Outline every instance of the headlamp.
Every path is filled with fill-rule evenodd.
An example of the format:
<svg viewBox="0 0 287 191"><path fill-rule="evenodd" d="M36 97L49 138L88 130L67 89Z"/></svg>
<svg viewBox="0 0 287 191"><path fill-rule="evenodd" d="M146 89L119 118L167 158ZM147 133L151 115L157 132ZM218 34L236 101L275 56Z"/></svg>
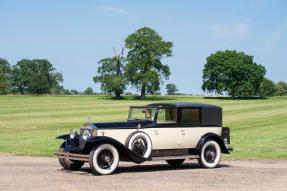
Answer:
<svg viewBox="0 0 287 191"><path fill-rule="evenodd" d="M83 135L83 139L86 140L91 136L91 131L89 130L84 130Z"/></svg>
<svg viewBox="0 0 287 191"><path fill-rule="evenodd" d="M73 139L78 136L78 132L76 130L72 129L70 131L70 138Z"/></svg>

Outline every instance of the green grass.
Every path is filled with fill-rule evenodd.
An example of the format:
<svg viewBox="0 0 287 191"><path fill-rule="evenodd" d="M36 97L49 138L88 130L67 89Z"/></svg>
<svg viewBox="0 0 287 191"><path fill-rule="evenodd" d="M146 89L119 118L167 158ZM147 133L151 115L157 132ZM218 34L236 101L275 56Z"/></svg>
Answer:
<svg viewBox="0 0 287 191"><path fill-rule="evenodd" d="M185 101L200 102L218 105L223 107L223 125L231 128L231 141L235 151L232 155L225 155L224 158L268 158L287 159L287 98L251 99L234 100L226 99L205 99L201 97L150 97L146 100L140 100L130 97L126 97L122 100L115 100L108 97L86 96L0 96L0 153L10 153L18 155L27 155L50 156L59 146L62 140L56 140L55 136L68 133L70 128L79 128L83 123L87 121L88 116L92 116L92 121L96 122L115 121L124 121L127 119L128 111L130 105L144 105L155 102L164 101Z"/></svg>

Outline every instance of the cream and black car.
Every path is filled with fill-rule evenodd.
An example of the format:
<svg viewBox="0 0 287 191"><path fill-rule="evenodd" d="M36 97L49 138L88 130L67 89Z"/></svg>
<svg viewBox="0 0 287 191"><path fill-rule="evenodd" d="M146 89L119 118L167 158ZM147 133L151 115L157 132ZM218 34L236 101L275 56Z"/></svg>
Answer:
<svg viewBox="0 0 287 191"><path fill-rule="evenodd" d="M214 105L200 103L182 102L176 102L172 103L156 103L145 106L131 106L127 122L90 123L89 122L81 127L79 133L75 130L71 128L70 133L57 137L57 139L64 139L64 143L60 147L59 151L53 154L59 158L59 162L65 170L75 170L81 168L85 162L89 162L91 169L97 174L104 175L113 173L117 168L119 161L131 161L137 163L153 160L165 160L170 165L177 166L182 164L185 159L198 159L200 165L205 168L214 168L219 164L221 157L221 153L229 154L233 149L226 146L230 143L230 137L229 128L222 126L222 108Z"/></svg>

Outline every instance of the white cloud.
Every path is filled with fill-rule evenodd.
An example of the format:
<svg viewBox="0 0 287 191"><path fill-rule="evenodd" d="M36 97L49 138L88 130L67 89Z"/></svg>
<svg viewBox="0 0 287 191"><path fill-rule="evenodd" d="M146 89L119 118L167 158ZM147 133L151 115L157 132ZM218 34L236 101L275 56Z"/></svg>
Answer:
<svg viewBox="0 0 287 191"><path fill-rule="evenodd" d="M132 15L133 13L124 9L119 7L105 6L97 6L96 9L107 12L115 13L125 15Z"/></svg>
<svg viewBox="0 0 287 191"><path fill-rule="evenodd" d="M240 39L244 39L248 38L249 34L249 24L246 22L236 22L230 25L224 25L216 24L211 26L210 28L211 36L216 39L226 40L231 41Z"/></svg>

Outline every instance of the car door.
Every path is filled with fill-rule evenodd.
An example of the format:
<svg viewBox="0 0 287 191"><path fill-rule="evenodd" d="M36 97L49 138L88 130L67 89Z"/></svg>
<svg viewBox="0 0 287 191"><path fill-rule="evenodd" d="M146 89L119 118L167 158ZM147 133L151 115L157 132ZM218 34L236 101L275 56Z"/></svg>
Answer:
<svg viewBox="0 0 287 191"><path fill-rule="evenodd" d="M174 149L181 148L182 144L181 139L181 129L178 125L178 115L177 108L160 108L158 112L157 118L156 125L153 129L154 134L153 135L153 141L152 139L153 145L153 149Z"/></svg>
<svg viewBox="0 0 287 191"><path fill-rule="evenodd" d="M181 108L179 114L180 112L180 118L181 130L182 134L181 137L182 147L185 148L195 148L199 140L203 134L204 132L204 128L200 126L201 118L201 109L199 108Z"/></svg>

